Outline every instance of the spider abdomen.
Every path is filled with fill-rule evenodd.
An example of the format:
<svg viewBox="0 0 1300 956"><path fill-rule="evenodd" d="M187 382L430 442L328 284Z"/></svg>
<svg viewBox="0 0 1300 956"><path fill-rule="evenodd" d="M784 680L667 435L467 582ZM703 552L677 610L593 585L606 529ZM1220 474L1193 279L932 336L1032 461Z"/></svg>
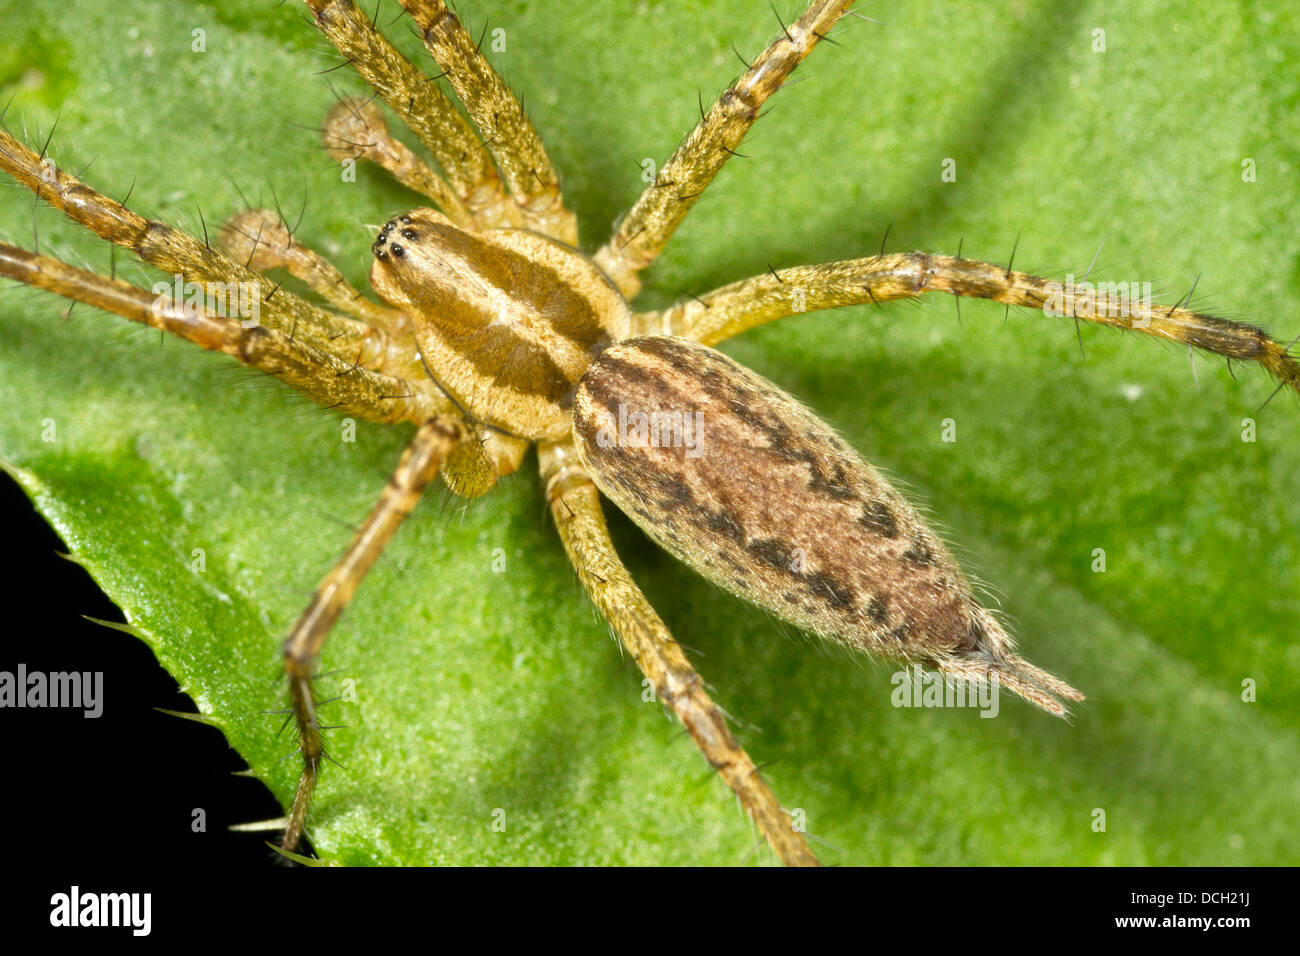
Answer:
<svg viewBox="0 0 1300 956"><path fill-rule="evenodd" d="M1014 653L1014 643L993 615L978 603L953 559L916 511L880 474L793 397L710 347L683 338L653 336L627 339L602 352L581 379L573 403L573 436L580 457L596 486L660 545L716 584L790 622L863 651L932 664L958 680L992 678L1033 703L1057 714L1065 711L1057 696L1082 700L1078 691Z"/></svg>
<svg viewBox="0 0 1300 956"><path fill-rule="evenodd" d="M601 490L666 549L721 586L798 625L862 648L898 656L930 658L972 643L974 599L951 558L911 505L827 426L785 392L711 348L683 339L656 336L628 340L604 352L582 379L575 400L575 432L582 458Z"/></svg>

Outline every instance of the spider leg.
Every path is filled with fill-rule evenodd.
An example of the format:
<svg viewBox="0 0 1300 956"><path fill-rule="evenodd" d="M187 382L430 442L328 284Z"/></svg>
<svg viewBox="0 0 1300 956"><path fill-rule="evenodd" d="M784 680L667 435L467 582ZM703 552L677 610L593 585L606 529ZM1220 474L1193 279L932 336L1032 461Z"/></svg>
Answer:
<svg viewBox="0 0 1300 956"><path fill-rule="evenodd" d="M437 416L424 423L404 453L376 505L357 530L346 550L321 581L283 646L284 666L289 683L293 717L298 730L303 769L281 846L291 852L299 843L322 760L326 756L317 716L313 687L314 669L325 639L353 596L355 590L404 519L411 513L428 483L466 435L463 424L453 416Z"/></svg>
<svg viewBox="0 0 1300 956"><path fill-rule="evenodd" d="M523 226L575 246L578 240L576 217L563 206L558 179L540 139L516 97L496 73L455 14L448 10L443 0L402 0L402 4L419 28L428 49L444 72L483 137L521 214Z"/></svg>
<svg viewBox="0 0 1300 956"><path fill-rule="evenodd" d="M448 410L449 402L439 393L369 369L351 366L346 360L263 326L246 327L238 318L218 316L174 302L129 283L99 275L8 244L0 243L0 276L16 280L171 333L207 349L230 355L245 365L273 375L320 404L363 419L380 422L421 421Z"/></svg>
<svg viewBox="0 0 1300 956"><path fill-rule="evenodd" d="M434 158L462 206L474 217L479 229L520 225L519 207L506 196L497 172L474 130L434 80L397 50L351 0L305 0L319 29L408 126Z"/></svg>
<svg viewBox="0 0 1300 956"><path fill-rule="evenodd" d="M756 119L764 102L773 94L851 6L853 0L813 0L800 18L786 27L707 112L620 221L611 240L595 255L595 260L630 300L640 288L638 273L656 259L688 212L735 150Z"/></svg>
<svg viewBox="0 0 1300 956"><path fill-rule="evenodd" d="M328 153L338 161L365 159L383 168L406 187L428 196L446 216L463 229L482 228L449 184L401 142L391 135L386 121L379 107L369 99L350 97L338 101L327 114L322 130L322 143Z"/></svg>
<svg viewBox="0 0 1300 956"><path fill-rule="evenodd" d="M225 221L218 234L217 247L224 254L260 273L276 268L285 268L337 308L367 323L397 336L405 336L414 351L411 322L403 312L377 304L367 299L347 281L336 267L322 256L294 239L279 214L266 209L254 208L245 210Z"/></svg>
<svg viewBox="0 0 1300 956"><path fill-rule="evenodd" d="M817 865L817 861L749 757L732 736L721 710L709 697L698 674L621 561L609 537L601 508L598 490L577 459L577 451L570 445L542 445L538 451L551 510L566 551L589 595L654 688L657 698L672 708L711 765L721 775L782 861L789 865Z"/></svg>
<svg viewBox="0 0 1300 956"><path fill-rule="evenodd" d="M676 334L711 346L755 326L805 311L916 297L933 292L986 299L1129 330L1189 345L1226 358L1258 362L1284 385L1300 392L1300 364L1285 346L1255 326L1191 311L1183 299L1173 306L1156 305L1137 295L1076 291L1063 284L993 264L950 256L911 252L786 269L736 282L662 311L636 313L633 327L646 334Z"/></svg>
<svg viewBox="0 0 1300 956"><path fill-rule="evenodd" d="M223 296L236 287L258 294L257 321L328 353L380 372L410 373L413 360L408 346L392 340L386 332L316 306L277 286L262 294L265 283L258 274L197 239L161 221L146 219L84 184L0 129L0 168L33 191L40 198L105 239L134 252L139 258L171 275L201 284L209 295Z"/></svg>

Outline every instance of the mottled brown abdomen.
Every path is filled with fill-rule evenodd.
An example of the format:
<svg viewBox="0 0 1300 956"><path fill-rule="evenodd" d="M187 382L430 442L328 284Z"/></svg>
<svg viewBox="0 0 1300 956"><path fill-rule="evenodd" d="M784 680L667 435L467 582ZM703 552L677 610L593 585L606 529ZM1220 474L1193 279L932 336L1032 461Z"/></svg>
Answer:
<svg viewBox="0 0 1300 956"><path fill-rule="evenodd" d="M1080 692L1014 653L1015 644L995 617L979 605L943 544L885 479L810 411L774 385L707 346L678 337L628 338L603 352L580 379L573 404L573 437L580 457L598 488L659 544L722 587L797 625L867 652L931 663L953 679L993 680L1044 709L1065 714L1059 696L1082 701Z"/></svg>
<svg viewBox="0 0 1300 956"><path fill-rule="evenodd" d="M993 680L1053 714L1066 711L1058 697L1081 700L1080 692L1014 653L1014 643L994 616L977 602L952 558L916 512L878 473L793 397L709 347L681 338L653 336L625 340L603 352L581 378L574 400L574 439L581 459L600 490L662 546L720 586L800 626L862 650L932 664L956 680Z"/></svg>
<svg viewBox="0 0 1300 956"><path fill-rule="evenodd" d="M901 657L930 659L978 643L975 603L956 565L913 508L829 428L785 392L711 348L683 339L656 336L626 340L603 353L583 376L575 400L575 434L581 455L599 488L662 546L721 586L798 625L862 648Z"/></svg>

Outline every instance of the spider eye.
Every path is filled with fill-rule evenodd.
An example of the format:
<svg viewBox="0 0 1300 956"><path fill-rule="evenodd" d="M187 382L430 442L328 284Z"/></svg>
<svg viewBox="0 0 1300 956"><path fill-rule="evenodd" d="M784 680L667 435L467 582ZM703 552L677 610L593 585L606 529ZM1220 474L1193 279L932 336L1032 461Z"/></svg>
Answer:
<svg viewBox="0 0 1300 956"><path fill-rule="evenodd" d="M391 235L399 222L408 223L412 220L408 216L403 216L388 220L383 226L377 235L372 247L372 253L378 261L388 261L390 251L393 257L400 258L404 257L405 249L397 243L390 243ZM417 233L412 229L407 228L401 230L401 235L408 240L417 238Z"/></svg>
<svg viewBox="0 0 1300 956"><path fill-rule="evenodd" d="M441 213L433 209L421 208L389 218L383 225L371 247L373 257L370 273L371 285L384 300L404 308L424 308L422 304L432 293L432 288L441 284L445 288L456 284L446 276L449 267L438 254L445 242L455 250L465 243L464 233Z"/></svg>

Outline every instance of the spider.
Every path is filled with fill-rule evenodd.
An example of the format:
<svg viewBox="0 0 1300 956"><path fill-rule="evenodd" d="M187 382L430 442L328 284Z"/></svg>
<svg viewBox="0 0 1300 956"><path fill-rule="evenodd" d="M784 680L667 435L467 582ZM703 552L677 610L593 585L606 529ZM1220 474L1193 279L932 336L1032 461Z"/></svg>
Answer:
<svg viewBox="0 0 1300 956"><path fill-rule="evenodd" d="M403 226L408 226L413 224L404 224L399 220L395 220L392 228L386 231L390 238L385 245L381 246L380 251L390 250L394 247L391 238L396 233L402 232ZM268 220L259 220L259 225L264 226L268 232L273 232L277 225L276 223ZM794 30L794 35L798 35L798 30L797 21L792 21L783 27L783 34L788 30ZM244 228L235 230L235 232L245 234L247 239L247 234L256 234L257 230L248 228L247 222L243 222ZM778 282L784 282L780 275L785 271L780 271L776 273L775 280ZM690 308L690 303L684 305L684 311L689 312ZM617 272L617 268L610 264L610 272ZM788 272L785 276L785 281L790 277ZM793 856L793 853L788 853L788 856ZM419 225L419 220L415 223ZM472 403L467 403L467 405L472 405ZM708 299L707 295L703 298Z"/></svg>

